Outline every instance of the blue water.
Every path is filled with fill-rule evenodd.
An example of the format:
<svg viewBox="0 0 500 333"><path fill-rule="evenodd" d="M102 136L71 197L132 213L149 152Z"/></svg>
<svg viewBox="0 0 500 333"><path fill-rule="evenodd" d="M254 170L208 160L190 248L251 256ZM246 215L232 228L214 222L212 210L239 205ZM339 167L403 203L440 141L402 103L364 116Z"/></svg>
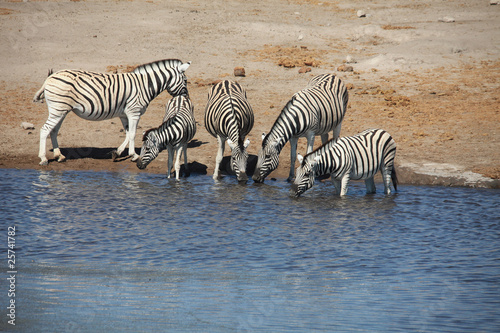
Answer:
<svg viewBox="0 0 500 333"><path fill-rule="evenodd" d="M164 175L100 172L64 172L0 169L0 197L2 216L0 246L0 330L26 332L335 332L500 332L500 190L401 185L398 194L386 196L380 183L376 195L365 195L364 183L351 183L347 198L334 197L334 185L327 181L316 185L299 198L289 196L290 185L282 180L240 186L232 176L215 183L210 176L194 176L178 181L166 179ZM8 325L7 234L9 226L16 226L16 326Z"/></svg>

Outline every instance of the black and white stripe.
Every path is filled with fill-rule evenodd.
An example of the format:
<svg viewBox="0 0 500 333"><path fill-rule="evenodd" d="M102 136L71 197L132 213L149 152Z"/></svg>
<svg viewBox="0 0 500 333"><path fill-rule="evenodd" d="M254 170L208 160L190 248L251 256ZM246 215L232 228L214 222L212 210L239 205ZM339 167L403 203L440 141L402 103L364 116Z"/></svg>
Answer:
<svg viewBox="0 0 500 333"><path fill-rule="evenodd" d="M320 135L324 144L328 139L328 132L333 131L333 137L337 138L340 134L341 124L348 105L348 92L342 81L336 76L329 74L322 74L311 79L307 87L295 94L283 109L268 134L263 136L262 146L259 153L257 165L253 177L254 181L261 182L274 170L278 167L280 151L290 139L291 151L291 166L288 180L292 180L294 176L294 170L298 137L307 137L307 153L313 150L315 136Z"/></svg>
<svg viewBox="0 0 500 333"><path fill-rule="evenodd" d="M157 128L153 128L145 132L143 136L143 143L139 159L137 161L137 168L144 169L152 161L157 157L159 153L165 149L168 149L168 158L167 177L170 178L174 152L176 152L176 160L175 165L176 179L179 179L180 169L180 157L183 152L184 156L184 165L188 173L187 156L187 146L189 142L194 136L196 132L196 125L194 115L194 109L190 99L187 95L181 95L173 98L168 102L162 125Z"/></svg>
<svg viewBox="0 0 500 333"><path fill-rule="evenodd" d="M338 195L344 196L347 192L347 186L350 179L359 180L364 179L367 193L375 193L374 175L380 170L382 174L386 195L391 193L391 181L397 191L397 180L394 162L396 151L396 144L390 134L380 129L370 129L354 136L341 138L332 140L304 157L298 156L300 165L297 169L297 175L292 187L297 197L314 185L315 177L330 174Z"/></svg>
<svg viewBox="0 0 500 333"><path fill-rule="evenodd" d="M158 61L139 66L131 73L108 74L77 70L63 70L53 74L48 77L39 91L35 94L34 101L41 101L45 97L50 115L40 132L40 151L41 165L45 165L49 162L46 157L46 139L50 133L55 157L58 161L62 161L66 158L60 153L57 140L57 134L64 119L68 113L72 111L79 116L84 119L97 121L119 117L126 132L126 139L117 150L115 156L119 156L129 144L129 154L134 162L138 157L135 153L134 141L137 125L141 116L145 111L150 102L165 89L173 96L187 93L187 81L185 73L191 62L183 63L179 60L172 59Z"/></svg>
<svg viewBox="0 0 500 333"><path fill-rule="evenodd" d="M238 181L245 181L248 179L246 173L246 166L248 157L247 148L250 142L247 138L245 142L245 136L253 129L254 117L253 111L247 99L246 91L236 82L228 80L224 80L212 87L209 92L207 105L205 111L205 126L208 132L218 140L218 151L213 178L218 180L219 176L219 169L223 156L226 140L231 149L231 166L237 177Z"/></svg>

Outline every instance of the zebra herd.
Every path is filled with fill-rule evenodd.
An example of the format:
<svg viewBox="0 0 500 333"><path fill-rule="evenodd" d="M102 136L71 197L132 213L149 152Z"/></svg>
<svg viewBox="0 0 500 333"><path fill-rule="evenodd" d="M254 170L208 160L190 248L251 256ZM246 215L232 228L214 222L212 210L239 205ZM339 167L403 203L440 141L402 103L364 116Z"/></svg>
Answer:
<svg viewBox="0 0 500 333"><path fill-rule="evenodd" d="M169 179L175 150L176 156L175 167L176 179L180 179L180 155L184 154L184 163L187 170L187 145L197 132L193 105L189 97L185 73L191 64L175 59L166 59L139 66L129 73L107 74L76 70L63 70L49 75L34 97L34 101L46 101L50 115L40 131L40 165L47 165L46 140L50 134L55 158L59 163L65 160L58 147L57 134L66 115L72 111L82 118L90 120L102 120L119 117L126 133L126 139L113 153L113 158L119 156L129 145L129 155L140 170L144 169L163 149L168 149L168 162L167 175ZM263 134L256 167L252 179L260 184L278 165L280 152L289 140L291 148L291 162L288 180L293 181L292 189L297 197L312 186L316 177L330 174L337 193L343 197L346 193L349 179L364 180L368 194L375 192L373 177L381 170L386 195L391 193L391 182L397 190L397 180L394 164L396 145L389 133L379 129L367 130L352 137L340 137L341 125L348 105L348 92L343 82L333 74L322 74L312 78L305 88L294 94L282 110L268 134ZM217 181L226 141L231 150L231 167L239 181L248 181L246 171L249 140L245 138L253 128L254 116L244 88L236 82L225 80L211 87L205 111L205 128L218 141L218 150L213 178ZM134 140L138 123L151 101L166 89L173 98L167 103L162 125L144 132L140 156L135 153ZM296 153L298 138L307 137L307 154L303 157ZM321 136L323 146L313 151L315 136ZM328 142L328 134L333 131L333 138ZM295 159L300 162L295 173Z"/></svg>

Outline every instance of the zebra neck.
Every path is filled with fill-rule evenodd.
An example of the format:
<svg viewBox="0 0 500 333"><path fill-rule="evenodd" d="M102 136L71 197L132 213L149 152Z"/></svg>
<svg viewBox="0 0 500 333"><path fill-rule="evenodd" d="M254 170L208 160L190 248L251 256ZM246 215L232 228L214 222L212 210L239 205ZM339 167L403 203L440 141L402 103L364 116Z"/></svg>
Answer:
<svg viewBox="0 0 500 333"><path fill-rule="evenodd" d="M143 82L147 88L146 89L147 96L149 101L153 100L155 98L162 92L167 88L168 79L167 74L151 72L146 72L148 73L141 74Z"/></svg>

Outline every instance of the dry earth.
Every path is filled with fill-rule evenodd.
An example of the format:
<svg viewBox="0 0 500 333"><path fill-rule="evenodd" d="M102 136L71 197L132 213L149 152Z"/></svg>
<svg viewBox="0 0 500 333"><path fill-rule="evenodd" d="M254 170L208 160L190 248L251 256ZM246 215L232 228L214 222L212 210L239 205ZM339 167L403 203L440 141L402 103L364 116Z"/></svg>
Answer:
<svg viewBox="0 0 500 333"><path fill-rule="evenodd" d="M126 70L130 66L167 58L176 58L193 62L187 73L198 126L197 134L188 151L188 160L199 172L213 173L217 142L204 129L203 116L209 85L217 80L230 79L238 81L245 87L257 121L250 135L250 154L257 155L262 132L267 132L292 94L304 87L312 76L325 72L338 74L349 87L350 103L342 128L342 135L355 134L367 128L383 128L392 134L398 144L397 165L403 183L499 187L500 169L500 5L490 5L489 0L453 1L322 1L310 0L242 1L173 1L0 1L0 134L2 159L0 167L57 170L101 170L165 173L167 156L165 151L144 172L128 160L113 163L108 153L124 140L120 120L89 122L72 115L67 117L59 133L59 143L68 159L65 163L52 162L46 167L38 166L39 130L47 118L46 104L32 103L33 95L43 83L49 69L83 69L97 71ZM139 149L142 131L160 125L168 95L165 91L150 106L140 122L135 146ZM290 165L288 144L280 155L280 167L270 177L286 177ZM238 66L245 67L246 77L235 77L232 70ZM35 130L21 129L21 122L33 122ZM299 141L299 152L305 152L305 138ZM357 17L357 10L364 10L366 17ZM303 66L311 69L305 73L298 73Z"/></svg>

